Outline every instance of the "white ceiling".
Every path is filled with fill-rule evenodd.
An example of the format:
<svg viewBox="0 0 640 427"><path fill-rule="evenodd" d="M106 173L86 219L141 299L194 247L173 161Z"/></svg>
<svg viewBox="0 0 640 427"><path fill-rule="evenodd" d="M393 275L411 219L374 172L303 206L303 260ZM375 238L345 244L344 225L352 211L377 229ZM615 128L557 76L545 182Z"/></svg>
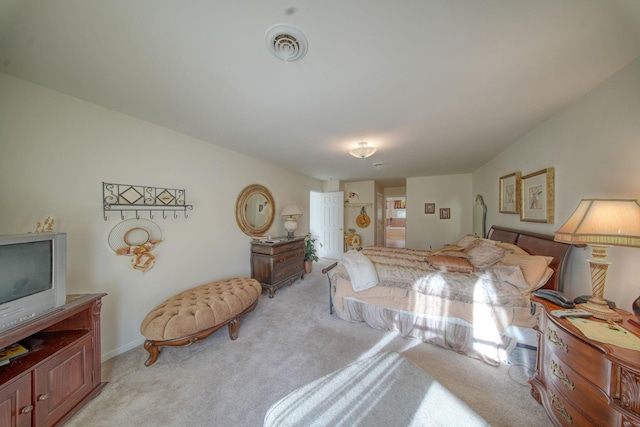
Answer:
<svg viewBox="0 0 640 427"><path fill-rule="evenodd" d="M393 186L398 178L472 172L532 129L640 55L640 0L285 0L0 0L0 71L91 102L320 179L351 180L379 180ZM298 62L286 63L273 57L265 47L264 34L272 25L288 23L302 30L309 42L308 54ZM379 148L375 155L362 161L346 153L363 140Z"/></svg>

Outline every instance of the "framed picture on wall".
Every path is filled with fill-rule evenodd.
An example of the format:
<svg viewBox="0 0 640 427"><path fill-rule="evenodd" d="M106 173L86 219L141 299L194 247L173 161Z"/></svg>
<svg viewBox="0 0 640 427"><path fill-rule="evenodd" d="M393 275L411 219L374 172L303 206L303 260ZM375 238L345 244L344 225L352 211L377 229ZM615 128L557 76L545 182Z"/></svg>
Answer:
<svg viewBox="0 0 640 427"><path fill-rule="evenodd" d="M521 172L515 172L508 175L503 176L499 178L499 213L520 214L520 190L519 183L521 176Z"/></svg>
<svg viewBox="0 0 640 427"><path fill-rule="evenodd" d="M450 208L440 208L440 219L450 219L451 217Z"/></svg>
<svg viewBox="0 0 640 427"><path fill-rule="evenodd" d="M521 201L520 220L522 221L554 224L554 184L555 186L554 168L547 168L521 177L520 182L520 193Z"/></svg>
<svg viewBox="0 0 640 427"><path fill-rule="evenodd" d="M435 203L425 203L425 214L435 214Z"/></svg>

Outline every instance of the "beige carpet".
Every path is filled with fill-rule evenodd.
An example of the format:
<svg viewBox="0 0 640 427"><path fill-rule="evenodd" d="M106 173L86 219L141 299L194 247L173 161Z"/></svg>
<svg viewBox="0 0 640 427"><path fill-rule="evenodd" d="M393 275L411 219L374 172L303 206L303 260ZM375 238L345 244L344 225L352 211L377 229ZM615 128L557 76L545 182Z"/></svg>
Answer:
<svg viewBox="0 0 640 427"><path fill-rule="evenodd" d="M264 292L256 309L243 318L238 340L231 342L225 329L190 347L164 349L156 363L148 368L143 365L148 355L141 346L103 363L103 379L109 382L100 395L78 412L66 425L73 427L95 426L262 426L266 411L273 403L302 386L352 363L386 351L399 352L429 373L435 380L460 399L492 426L551 426L542 407L531 397L526 380L529 372L523 365L530 364L525 357L515 364L492 367L481 362L435 346L401 338L394 333L375 330L364 324L348 323L328 314L328 283L319 270L331 262L322 260L304 280L279 290L272 300ZM443 425L431 424L426 418L423 425ZM140 325L130 325L137 330Z"/></svg>
<svg viewBox="0 0 640 427"><path fill-rule="evenodd" d="M422 369L397 352L382 352L357 362L312 382L296 390L271 406L265 417L265 427L296 427L300 426L315 427L386 427L396 425L412 427L420 427L428 420L429 425L462 425L468 427L487 427L487 423L458 398L443 387Z"/></svg>

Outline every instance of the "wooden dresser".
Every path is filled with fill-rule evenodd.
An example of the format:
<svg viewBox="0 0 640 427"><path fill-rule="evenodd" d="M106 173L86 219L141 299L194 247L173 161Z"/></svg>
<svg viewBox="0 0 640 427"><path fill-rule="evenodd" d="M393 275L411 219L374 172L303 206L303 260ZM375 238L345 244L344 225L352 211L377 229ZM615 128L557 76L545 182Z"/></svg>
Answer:
<svg viewBox="0 0 640 427"><path fill-rule="evenodd" d="M562 308L542 299L534 298L533 302L543 309L538 326L539 344L536 372L530 380L532 396L543 406L555 426L599 426L640 427L640 352L612 345L605 344L586 338L568 319L560 319L551 315L550 311ZM624 318L623 323L616 323L640 338L640 329L629 323L628 319L636 319L633 315L621 310L617 310Z"/></svg>
<svg viewBox="0 0 640 427"><path fill-rule="evenodd" d="M251 249L251 274L253 278L261 282L263 289L269 289L269 298L273 298L276 290L283 286L292 284L295 280L304 278L304 253L305 247L304 236L290 238L284 237L274 238L268 241L253 241Z"/></svg>

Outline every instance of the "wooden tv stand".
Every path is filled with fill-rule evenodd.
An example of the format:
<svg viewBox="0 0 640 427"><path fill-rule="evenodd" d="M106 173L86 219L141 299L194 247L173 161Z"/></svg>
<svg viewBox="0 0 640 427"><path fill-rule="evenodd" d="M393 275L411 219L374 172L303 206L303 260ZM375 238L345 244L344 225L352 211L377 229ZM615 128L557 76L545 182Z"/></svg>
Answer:
<svg viewBox="0 0 640 427"><path fill-rule="evenodd" d="M0 333L0 349L18 342L25 344L31 350L26 354L12 360L10 364L0 367L0 425L23 427L32 426L52 426L68 420L80 407L99 393L106 383L101 381L101 355L100 324L101 298L107 294L67 295L67 303L58 309Z"/></svg>

